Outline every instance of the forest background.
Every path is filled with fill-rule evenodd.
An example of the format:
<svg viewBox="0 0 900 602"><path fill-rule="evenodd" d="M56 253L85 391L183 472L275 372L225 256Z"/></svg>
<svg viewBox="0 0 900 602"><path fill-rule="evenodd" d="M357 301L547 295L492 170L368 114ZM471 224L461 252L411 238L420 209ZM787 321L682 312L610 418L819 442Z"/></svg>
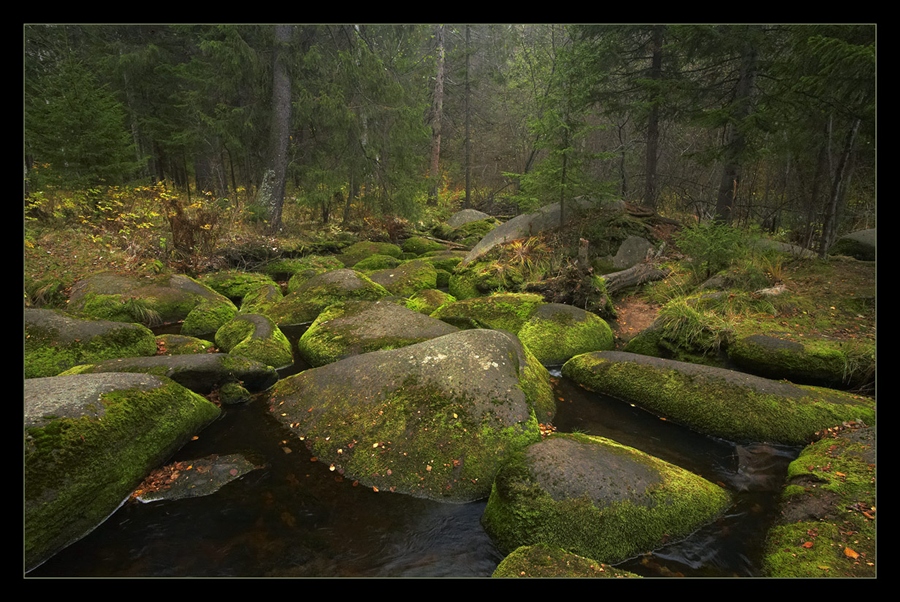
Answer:
<svg viewBox="0 0 900 602"><path fill-rule="evenodd" d="M211 251L220 239L246 227L272 236L311 231L370 230L396 217L417 221L467 207L506 217L580 195L620 199L681 220L716 220L742 227L753 226L824 253L839 233L875 226L876 25L605 25L515 24L203 25L26 25L24 29L24 204L26 249L41 228L88 228L91 239L157 265Z"/></svg>

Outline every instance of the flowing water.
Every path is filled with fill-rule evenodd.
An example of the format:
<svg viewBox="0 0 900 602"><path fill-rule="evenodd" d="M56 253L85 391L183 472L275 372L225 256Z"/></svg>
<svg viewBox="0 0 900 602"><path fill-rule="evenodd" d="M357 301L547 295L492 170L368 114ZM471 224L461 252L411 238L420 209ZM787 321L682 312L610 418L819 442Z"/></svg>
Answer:
<svg viewBox="0 0 900 602"><path fill-rule="evenodd" d="M173 460L189 460L213 454L241 453L261 467L210 496L145 504L129 501L93 532L30 572L27 576L144 577L259 576L284 577L489 577L503 557L479 525L486 501L463 504L443 504L399 494L377 493L340 477L312 459L305 447L269 415L264 397L244 406L224 409L222 417L181 450ZM561 433L576 431L610 438L652 454L720 484L733 493L736 502L721 519L682 540L617 566L645 576L758 576L764 534L772 520L788 463L797 456L801 448L760 444L741 445L702 436L622 402L586 391L555 373L558 414L553 423Z"/></svg>

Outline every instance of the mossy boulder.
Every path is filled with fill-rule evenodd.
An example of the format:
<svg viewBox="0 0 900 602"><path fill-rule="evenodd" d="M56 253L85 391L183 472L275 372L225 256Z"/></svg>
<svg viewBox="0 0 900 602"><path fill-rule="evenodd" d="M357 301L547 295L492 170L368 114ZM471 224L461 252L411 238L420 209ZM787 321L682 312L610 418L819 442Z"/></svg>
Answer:
<svg viewBox="0 0 900 602"><path fill-rule="evenodd" d="M436 241L420 236L411 236L402 243L401 248L404 252L413 254L419 256L429 252L446 250L446 245Z"/></svg>
<svg viewBox="0 0 900 602"><path fill-rule="evenodd" d="M26 380L24 395L24 569L32 569L60 550L87 534L114 512L148 473L164 461L219 415L220 410L206 399L166 378L143 374L112 374L61 376Z"/></svg>
<svg viewBox="0 0 900 602"><path fill-rule="evenodd" d="M78 364L95 362L114 358L155 355L157 351L156 338L149 329L139 324L97 320L82 320L55 310L26 308L24 312L24 375L26 379L30 378L54 376Z"/></svg>
<svg viewBox="0 0 900 602"><path fill-rule="evenodd" d="M421 256L421 258L431 263L436 269L445 271L452 273L455 268L462 260L466 254L464 251L452 250L429 252Z"/></svg>
<svg viewBox="0 0 900 602"><path fill-rule="evenodd" d="M363 259L375 254L391 256L399 259L403 251L399 246L392 243L365 241L360 241L344 249L338 257L345 267L350 268Z"/></svg>
<svg viewBox="0 0 900 602"><path fill-rule="evenodd" d="M70 296L69 311L90 318L126 322L136 322L151 325L183 321L182 334L197 336L213 333L237 312L236 306L226 297L190 277L178 274L147 278L104 272L76 282Z"/></svg>
<svg viewBox="0 0 900 602"><path fill-rule="evenodd" d="M851 428L835 429L833 434L806 447L788 468L787 480L781 498L777 521L767 535L761 572L768 577L803 577L807 578L830 577L877 577L876 468L876 428L856 424Z"/></svg>
<svg viewBox="0 0 900 602"><path fill-rule="evenodd" d="M496 471L511 452L541 439L534 408L555 405L550 389L535 381L534 373L549 378L546 370L532 359L515 337L498 331L475 330L458 332L404 348L357 355L280 380L273 389L269 401L275 417L306 443L318 460L334 466L336 472L380 491L398 492L440 501L465 502L487 497Z"/></svg>
<svg viewBox="0 0 900 602"><path fill-rule="evenodd" d="M284 295L280 286L274 283L264 285L259 287L245 295L240 307L240 313L249 314L264 314L277 303L283 299Z"/></svg>
<svg viewBox="0 0 900 602"><path fill-rule="evenodd" d="M375 254L362 259L353 266L356 271L364 272L394 268L401 264L402 260L398 258L385 255Z"/></svg>
<svg viewBox="0 0 900 602"><path fill-rule="evenodd" d="M791 384L724 369L662 359L623 352L603 351L576 356L563 365L562 374L587 388L631 403L685 425L699 432L734 441L749 441L791 444L803 444L814 440L817 432L850 420L862 420L868 424L875 424L875 402L867 398L831 389Z"/></svg>
<svg viewBox="0 0 900 602"><path fill-rule="evenodd" d="M539 305L517 333L523 344L545 365L561 365L576 355L596 351L612 350L614 346L614 336L607 322L595 314L569 305L553 303Z"/></svg>
<svg viewBox="0 0 900 602"><path fill-rule="evenodd" d="M156 335L157 347L157 352L162 355L169 355L202 354L210 352L215 347L213 343L207 340L183 335L170 334Z"/></svg>
<svg viewBox="0 0 900 602"><path fill-rule="evenodd" d="M540 544L530 546L521 546L504 558L491 576L497 578L640 578L640 576L579 555L570 553L561 548Z"/></svg>
<svg viewBox="0 0 900 602"><path fill-rule="evenodd" d="M221 350L231 354L246 357L276 368L281 368L291 365L293 361L291 343L273 321L265 316L257 314L239 314L230 322L222 326L215 334L216 344Z"/></svg>
<svg viewBox="0 0 900 602"><path fill-rule="evenodd" d="M282 258L271 261L265 264L262 269L264 273L274 280L279 281L289 280L297 274L312 270L318 273L331 270L344 268L344 265L337 257L328 255L324 256L316 255L307 255L309 256L294 258Z"/></svg>
<svg viewBox="0 0 900 602"><path fill-rule="evenodd" d="M449 218L447 220L447 225L456 228L468 223L493 219L489 214L473 209L464 209L455 213Z"/></svg>
<svg viewBox="0 0 900 602"><path fill-rule="evenodd" d="M369 272L368 277L374 282L381 285L392 294L407 298L420 290L437 288L437 273L433 265L426 260L416 259L399 265L394 268Z"/></svg>
<svg viewBox="0 0 900 602"><path fill-rule="evenodd" d="M455 297L445 292L435 289L423 289L415 293L405 301L405 306L409 309L425 315L430 315L444 304L456 301Z"/></svg>
<svg viewBox="0 0 900 602"><path fill-rule="evenodd" d="M670 541L682 538L718 517L731 503L730 495L722 488L692 473L652 456L605 438L573 434L557 434L513 454L497 475L481 523L502 553L509 553L521 546L543 544L607 563L615 563L655 549Z"/></svg>
<svg viewBox="0 0 900 602"><path fill-rule="evenodd" d="M872 229L857 231L843 236L836 241L828 251L829 255L840 255L853 257L859 260L868 261L876 261L877 235L877 229L873 228Z"/></svg>
<svg viewBox="0 0 900 602"><path fill-rule="evenodd" d="M266 311L265 314L280 326L291 325L308 324L315 320L319 313L328 306L341 301L356 300L365 300L376 301L391 294L382 286L375 283L365 275L350 269L341 269L326 272L313 277Z"/></svg>
<svg viewBox="0 0 900 602"><path fill-rule="evenodd" d="M785 379L795 383L836 388L856 388L874 382L875 372L875 342L819 340L805 338L802 342L771 335L751 335L735 340L728 348L728 356L735 365L743 371L773 379Z"/></svg>
<svg viewBox="0 0 900 602"><path fill-rule="evenodd" d="M246 295L266 285L276 285L275 281L269 276L264 274L234 270L222 270L201 275L199 281L239 305Z"/></svg>
<svg viewBox="0 0 900 602"><path fill-rule="evenodd" d="M524 275L517 268L494 261L478 261L464 267L461 263L457 265L448 283L448 291L460 300L487 295L497 291L506 290L519 290L525 281Z"/></svg>
<svg viewBox="0 0 900 602"><path fill-rule="evenodd" d="M181 334L197 337L204 337L214 335L220 327L233 319L238 312L236 306L228 299L226 304L220 300L204 300L191 310L181 325Z"/></svg>
<svg viewBox="0 0 900 602"><path fill-rule="evenodd" d="M430 316L464 328L487 328L504 330L516 334L531 317L540 305L544 304L543 297L530 293L497 293L489 296L464 299L443 305Z"/></svg>
<svg viewBox="0 0 900 602"><path fill-rule="evenodd" d="M394 349L425 341L457 331L456 327L414 311L396 303L385 301L352 301L335 304L324 310L301 337L297 344L299 355L314 368L354 355L380 350Z"/></svg>
<svg viewBox="0 0 900 602"><path fill-rule="evenodd" d="M217 388L233 382L242 382L247 389L257 392L268 388L278 380L278 375L275 369L268 365L249 358L221 353L206 353L194 355L160 356L140 358L126 358L79 365L69 369L61 375L88 374L96 374L114 372L151 374L166 377L195 392L205 395Z"/></svg>

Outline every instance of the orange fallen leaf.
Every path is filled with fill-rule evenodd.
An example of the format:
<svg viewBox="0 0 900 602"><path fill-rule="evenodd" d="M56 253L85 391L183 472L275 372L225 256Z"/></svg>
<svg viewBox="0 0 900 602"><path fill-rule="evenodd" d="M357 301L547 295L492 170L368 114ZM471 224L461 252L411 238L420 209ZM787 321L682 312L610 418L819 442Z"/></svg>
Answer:
<svg viewBox="0 0 900 602"><path fill-rule="evenodd" d="M858 558L859 554L853 550L849 548L845 548L844 551L844 555L849 558L854 560Z"/></svg>
<svg viewBox="0 0 900 602"><path fill-rule="evenodd" d="M814 543L812 541L808 541L801 544L801 547L807 548L808 549L813 547Z"/></svg>

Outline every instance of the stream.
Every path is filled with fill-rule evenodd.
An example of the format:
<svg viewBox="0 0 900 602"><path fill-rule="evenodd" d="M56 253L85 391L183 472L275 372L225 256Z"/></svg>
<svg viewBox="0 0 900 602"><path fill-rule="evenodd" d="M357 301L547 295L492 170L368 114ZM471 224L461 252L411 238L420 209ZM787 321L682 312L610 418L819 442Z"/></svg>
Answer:
<svg viewBox="0 0 900 602"><path fill-rule="evenodd" d="M213 454L241 453L261 467L208 496L182 500L124 504L98 528L27 574L41 577L489 577L503 558L479 524L487 500L463 504L446 504L399 494L377 493L330 472L327 465L314 461L305 447L269 414L264 395L243 406L224 408L221 418L201 432L199 438L182 448L172 461L190 460ZM801 452L799 447L762 444L741 445L700 435L621 401L586 391L553 371L558 412L553 425L561 432L578 432L607 437L654 455L722 485L734 495L734 504L720 519L680 541L615 566L645 576L725 577L758 576L765 534L773 518L788 464Z"/></svg>

